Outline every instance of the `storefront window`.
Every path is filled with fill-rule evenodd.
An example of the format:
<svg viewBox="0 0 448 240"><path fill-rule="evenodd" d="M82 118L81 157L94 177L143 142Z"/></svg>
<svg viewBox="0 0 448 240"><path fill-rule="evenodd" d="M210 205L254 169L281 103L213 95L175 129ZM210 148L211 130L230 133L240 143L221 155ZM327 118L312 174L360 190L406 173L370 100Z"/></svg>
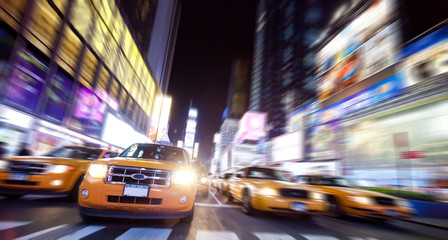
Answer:
<svg viewBox="0 0 448 240"><path fill-rule="evenodd" d="M57 63L62 67L69 73L73 75L77 65L82 45L81 41L79 39L70 28L65 28L64 34L58 54Z"/></svg>
<svg viewBox="0 0 448 240"><path fill-rule="evenodd" d="M110 75L108 70L103 66L102 66L99 74L98 83L98 87L102 90L107 90L107 85L108 87Z"/></svg>
<svg viewBox="0 0 448 240"><path fill-rule="evenodd" d="M6 29L6 27L4 28L0 26L0 81L2 81L6 78L9 71L9 61L13 47L15 39L15 38L14 34Z"/></svg>
<svg viewBox="0 0 448 240"><path fill-rule="evenodd" d="M95 71L96 71L98 62L96 58L89 49L87 49L83 60L82 61L81 74L82 78L80 79L81 83L87 86L93 86Z"/></svg>
<svg viewBox="0 0 448 240"><path fill-rule="evenodd" d="M0 18L10 25L11 26L18 30L18 23L20 23L25 13L29 0L3 0L1 1L0 2L0 7L6 11L7 13L8 14L0 13Z"/></svg>

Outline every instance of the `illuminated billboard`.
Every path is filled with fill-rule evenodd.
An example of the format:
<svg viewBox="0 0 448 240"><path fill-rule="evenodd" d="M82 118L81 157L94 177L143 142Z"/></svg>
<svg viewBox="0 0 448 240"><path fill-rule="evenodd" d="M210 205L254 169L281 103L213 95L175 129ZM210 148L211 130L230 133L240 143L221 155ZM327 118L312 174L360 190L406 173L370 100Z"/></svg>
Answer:
<svg viewBox="0 0 448 240"><path fill-rule="evenodd" d="M399 45L399 23L391 23L395 9L395 5L393 1L379 0L381 1L374 1L372 5L355 19L345 28L330 41L317 53L316 60L317 89L319 101L324 101L339 92L355 84L364 80L375 73L393 64L397 61L397 52Z"/></svg>
<svg viewBox="0 0 448 240"><path fill-rule="evenodd" d="M240 121L238 133L236 137L236 143L240 143L245 140L258 140L265 136L266 136L265 128L267 119L267 113L248 111L250 112L246 112Z"/></svg>

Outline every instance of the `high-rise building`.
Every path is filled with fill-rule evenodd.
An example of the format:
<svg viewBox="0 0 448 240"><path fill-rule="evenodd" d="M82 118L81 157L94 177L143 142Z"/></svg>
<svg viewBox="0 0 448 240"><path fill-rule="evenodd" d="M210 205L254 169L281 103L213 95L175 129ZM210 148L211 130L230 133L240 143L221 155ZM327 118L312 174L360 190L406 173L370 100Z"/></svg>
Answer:
<svg viewBox="0 0 448 240"><path fill-rule="evenodd" d="M148 65L150 70L158 83L163 93L166 93L168 87L178 27L180 18L180 2L177 0L135 0L131 1L123 0L115 0L116 3L129 27L143 58Z"/></svg>
<svg viewBox="0 0 448 240"><path fill-rule="evenodd" d="M227 106L227 117L234 118L241 118L248 108L249 100L250 76L250 60L243 58L238 58L232 63L231 77L228 91Z"/></svg>
<svg viewBox="0 0 448 240"><path fill-rule="evenodd" d="M161 35L174 40L176 26L174 19L168 24L157 24L159 15L164 16L160 9L163 5L177 1L157 1L157 8L153 12L151 8L153 1L126 1L126 4L140 4L140 15L135 19L128 21L120 6L121 1L59 0L13 1L0 1L1 12L0 17L0 116L0 141L8 141L12 153L19 141L30 142L33 152L38 154L63 144L75 144L89 142L106 146L110 144L121 147L126 147L132 142L148 140L150 122L159 118L162 101L155 100L163 96L165 75L158 72L159 66L149 64L154 56L164 68L169 71L170 60L151 53L151 44L156 42ZM171 39L160 49L168 57L173 45ZM158 33L147 36L144 28L137 28L153 21L151 32ZM145 42L148 48L142 47ZM158 26L165 29L159 31Z"/></svg>
<svg viewBox="0 0 448 240"><path fill-rule="evenodd" d="M268 121L269 139L278 136L285 132L287 114L309 99L315 97L314 93L316 86L313 76L310 72L314 65L313 47L325 36L325 27L335 8L342 6L349 0L332 1L314 0L310 1L276 0L262 0L258 3L255 37L250 95L250 110L268 112Z"/></svg>

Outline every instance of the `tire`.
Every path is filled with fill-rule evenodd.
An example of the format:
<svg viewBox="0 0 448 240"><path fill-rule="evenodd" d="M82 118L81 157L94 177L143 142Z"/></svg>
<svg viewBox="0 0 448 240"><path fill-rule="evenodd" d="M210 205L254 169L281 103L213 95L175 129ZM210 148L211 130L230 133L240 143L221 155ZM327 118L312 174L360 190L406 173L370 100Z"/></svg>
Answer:
<svg viewBox="0 0 448 240"><path fill-rule="evenodd" d="M75 183L72 189L67 197L67 199L74 202L78 200L79 192L79 188L83 180L84 176L85 175L81 175Z"/></svg>
<svg viewBox="0 0 448 240"><path fill-rule="evenodd" d="M80 216L84 222L93 222L99 219L96 217L87 215L80 213Z"/></svg>
<svg viewBox="0 0 448 240"><path fill-rule="evenodd" d="M243 207L242 210L246 215L252 216L256 214L257 212L258 211L254 208L253 207L251 203L251 198L250 193L248 189L244 190L242 202Z"/></svg>
<svg viewBox="0 0 448 240"><path fill-rule="evenodd" d="M228 201L229 202L233 202L233 197L231 193L230 188L229 191L226 192L227 197Z"/></svg>
<svg viewBox="0 0 448 240"><path fill-rule="evenodd" d="M2 195L9 199L13 200L21 198L21 197L25 195L22 194L4 194Z"/></svg>
<svg viewBox="0 0 448 240"><path fill-rule="evenodd" d="M180 219L180 223L191 223L193 221L194 215L194 205L191 211L187 216Z"/></svg>
<svg viewBox="0 0 448 240"><path fill-rule="evenodd" d="M340 202L339 201L335 196L331 195L326 199L328 199L328 203L329 205L328 210L328 214L332 217L336 218L340 218L343 216L343 212L340 206Z"/></svg>

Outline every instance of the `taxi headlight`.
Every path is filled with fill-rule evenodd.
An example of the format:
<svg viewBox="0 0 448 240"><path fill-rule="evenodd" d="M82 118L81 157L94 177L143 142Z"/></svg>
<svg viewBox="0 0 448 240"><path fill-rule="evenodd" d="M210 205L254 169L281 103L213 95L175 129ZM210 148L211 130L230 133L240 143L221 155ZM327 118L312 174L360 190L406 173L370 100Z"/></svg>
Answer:
<svg viewBox="0 0 448 240"><path fill-rule="evenodd" d="M173 180L173 184L180 184L185 185L190 184L195 182L196 178L196 176L194 172L189 170L180 170L182 171L177 171L174 173Z"/></svg>
<svg viewBox="0 0 448 240"><path fill-rule="evenodd" d="M99 178L101 179L105 177L107 172L107 165L101 164L91 164L88 170L89 175L95 178Z"/></svg>
<svg viewBox="0 0 448 240"><path fill-rule="evenodd" d="M201 179L200 177L200 181L202 184L206 184L208 182L207 178L203 177Z"/></svg>
<svg viewBox="0 0 448 240"><path fill-rule="evenodd" d="M260 190L259 193L261 195L277 195L277 191L274 189L268 188L264 188Z"/></svg>
<svg viewBox="0 0 448 240"><path fill-rule="evenodd" d="M6 170L8 168L9 162L9 161L4 160L0 160L0 170Z"/></svg>
<svg viewBox="0 0 448 240"><path fill-rule="evenodd" d="M412 208L411 204L407 201L403 199L398 199L397 202L398 205L406 208Z"/></svg>
<svg viewBox="0 0 448 240"><path fill-rule="evenodd" d="M310 197L313 199L323 200L324 198L323 194L316 192L311 192Z"/></svg>
<svg viewBox="0 0 448 240"><path fill-rule="evenodd" d="M48 169L48 173L55 173L57 174L64 173L72 169L72 167L67 165L51 165Z"/></svg>
<svg viewBox="0 0 448 240"><path fill-rule="evenodd" d="M371 204L373 203L371 199L367 197L355 196L347 196L348 200L362 204Z"/></svg>

